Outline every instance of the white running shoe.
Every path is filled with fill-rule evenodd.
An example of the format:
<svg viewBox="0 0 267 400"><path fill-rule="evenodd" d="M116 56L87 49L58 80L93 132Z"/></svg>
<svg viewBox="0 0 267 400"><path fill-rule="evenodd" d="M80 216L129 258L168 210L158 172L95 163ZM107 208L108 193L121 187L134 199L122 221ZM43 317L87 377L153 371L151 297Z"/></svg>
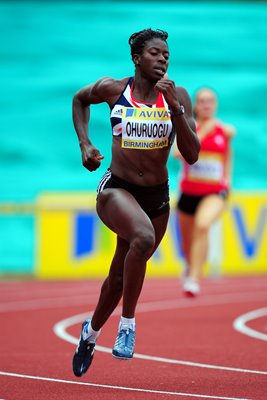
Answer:
<svg viewBox="0 0 267 400"><path fill-rule="evenodd" d="M183 291L186 296L192 297L196 297L200 292L200 286L198 282L194 279L190 277L186 277L184 280L183 285Z"/></svg>

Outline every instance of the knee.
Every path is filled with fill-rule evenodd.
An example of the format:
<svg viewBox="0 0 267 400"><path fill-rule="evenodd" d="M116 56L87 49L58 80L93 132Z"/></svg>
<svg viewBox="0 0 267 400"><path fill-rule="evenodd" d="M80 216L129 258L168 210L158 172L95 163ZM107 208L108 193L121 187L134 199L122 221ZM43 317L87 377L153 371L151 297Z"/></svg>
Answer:
<svg viewBox="0 0 267 400"><path fill-rule="evenodd" d="M210 224L205 221L200 221L202 222L197 222L195 226L195 231L197 235L207 235L209 231L210 227Z"/></svg>
<svg viewBox="0 0 267 400"><path fill-rule="evenodd" d="M131 250L132 250L140 257L145 259L149 259L153 252L155 245L155 237L154 232L147 231L146 233L145 231L143 232L138 233L130 245Z"/></svg>

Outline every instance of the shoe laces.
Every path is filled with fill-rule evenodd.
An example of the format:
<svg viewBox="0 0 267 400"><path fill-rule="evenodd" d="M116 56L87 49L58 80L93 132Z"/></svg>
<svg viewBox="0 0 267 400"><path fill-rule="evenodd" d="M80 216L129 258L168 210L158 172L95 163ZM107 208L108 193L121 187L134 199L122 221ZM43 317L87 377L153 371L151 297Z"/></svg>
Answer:
<svg viewBox="0 0 267 400"><path fill-rule="evenodd" d="M125 329L121 329L117 337L115 345L121 347L127 348L131 348L134 346L135 340L135 332L129 328Z"/></svg>

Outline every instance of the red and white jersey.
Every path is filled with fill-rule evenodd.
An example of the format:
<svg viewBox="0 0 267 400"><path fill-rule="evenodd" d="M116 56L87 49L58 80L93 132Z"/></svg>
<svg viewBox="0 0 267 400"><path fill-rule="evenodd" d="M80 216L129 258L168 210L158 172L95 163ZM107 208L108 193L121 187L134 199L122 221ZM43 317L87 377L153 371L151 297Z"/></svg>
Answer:
<svg viewBox="0 0 267 400"><path fill-rule="evenodd" d="M183 159L182 175L180 185L180 190L184 193L192 195L202 195L221 192L220 191L229 189L226 177L226 159L229 148L229 138L225 133L222 125L218 122L215 126L212 132L206 135L201 141L201 147L198 161L192 165L187 164Z"/></svg>

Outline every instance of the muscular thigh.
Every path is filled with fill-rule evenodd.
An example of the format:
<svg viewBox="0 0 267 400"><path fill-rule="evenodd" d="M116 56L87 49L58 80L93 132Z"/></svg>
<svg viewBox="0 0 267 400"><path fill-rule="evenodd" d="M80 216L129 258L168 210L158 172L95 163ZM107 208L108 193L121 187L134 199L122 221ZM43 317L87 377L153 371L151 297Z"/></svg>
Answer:
<svg viewBox="0 0 267 400"><path fill-rule="evenodd" d="M157 217L152 219L151 221L153 225L155 232L155 245L154 252L160 243L166 231L169 217L169 211Z"/></svg>
<svg viewBox="0 0 267 400"><path fill-rule="evenodd" d="M139 232L149 232L154 234L154 229L150 219L149 218L132 195L124 189L116 188L118 189L106 189L98 195L97 204L97 211L99 216L105 225L123 239L129 241Z"/></svg>

